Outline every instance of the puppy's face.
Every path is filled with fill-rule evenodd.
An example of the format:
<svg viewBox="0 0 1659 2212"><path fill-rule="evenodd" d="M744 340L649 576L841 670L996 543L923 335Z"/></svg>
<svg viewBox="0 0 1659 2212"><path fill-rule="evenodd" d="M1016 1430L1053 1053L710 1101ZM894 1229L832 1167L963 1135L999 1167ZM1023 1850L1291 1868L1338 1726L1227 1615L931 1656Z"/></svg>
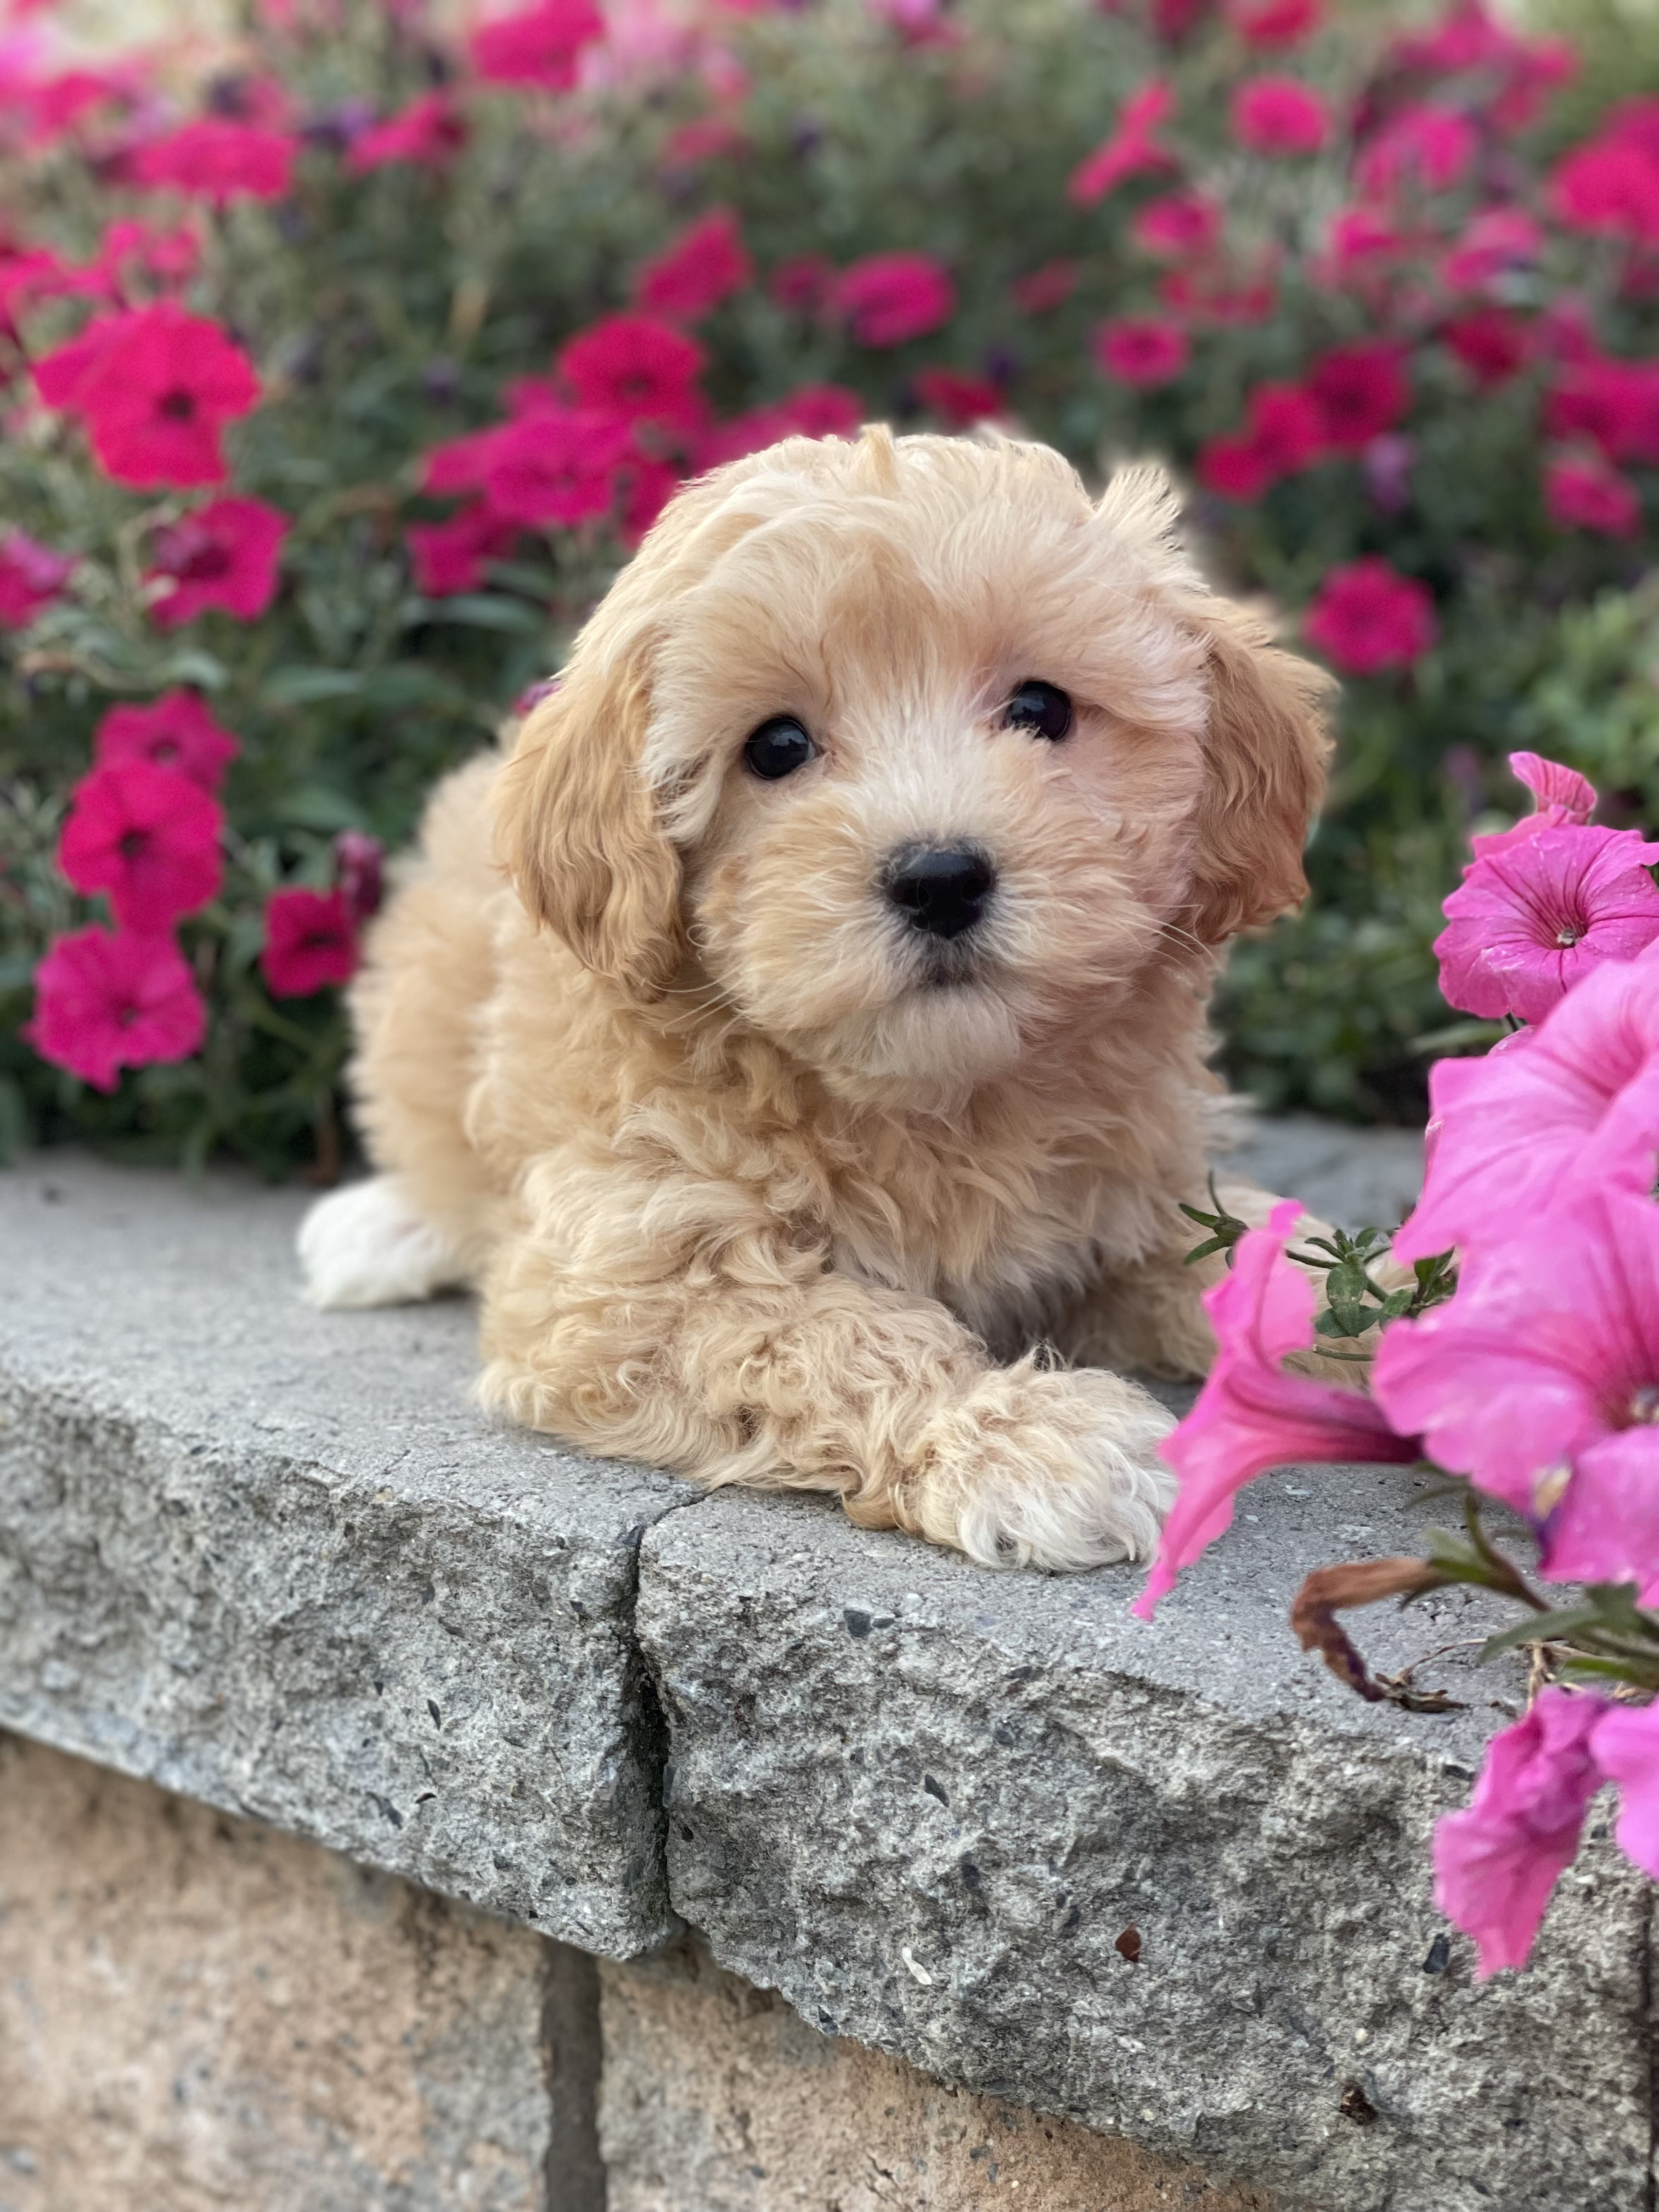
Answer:
<svg viewBox="0 0 1659 2212"><path fill-rule="evenodd" d="M680 944L678 989L768 1035L854 1095L954 1097L1058 1045L1080 1024L1109 1023L1152 960L1196 943L1206 896L1206 803L1216 797L1217 630L1194 610L1215 605L1169 537L1168 494L1143 475L1096 509L1059 458L1035 448L868 434L863 447L792 445L689 494L680 526L650 542L614 597L635 600L659 574L645 641L625 656L643 729L614 731L678 874L671 927ZM1312 795L1318 743L1307 714L1289 853L1291 875ZM1279 856L1279 903L1295 893Z"/></svg>

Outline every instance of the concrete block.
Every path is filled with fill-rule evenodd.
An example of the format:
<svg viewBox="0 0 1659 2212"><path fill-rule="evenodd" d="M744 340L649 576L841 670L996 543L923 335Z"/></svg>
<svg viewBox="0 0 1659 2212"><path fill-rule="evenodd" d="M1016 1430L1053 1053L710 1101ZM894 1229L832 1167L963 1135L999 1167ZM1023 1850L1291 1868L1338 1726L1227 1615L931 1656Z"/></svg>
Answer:
<svg viewBox="0 0 1659 2212"><path fill-rule="evenodd" d="M543 2021L592 1971L591 1962L532 1933L298 1841L13 1737L0 1737L0 2212L601 2212L603 2197L582 2193L583 2130L559 2126L549 2090Z"/></svg>
<svg viewBox="0 0 1659 2212"><path fill-rule="evenodd" d="M464 1302L363 1314L312 1314L300 1304L291 1237L305 1198L220 1176L198 1182L52 1156L0 1177L0 1724L291 1831L592 1950L629 1954L670 1932L662 1878L656 1725L630 1632L639 1534L694 1492L658 1474L579 1460L541 1437L491 1429L469 1404L474 1323Z"/></svg>
<svg viewBox="0 0 1659 2212"><path fill-rule="evenodd" d="M1238 1523L1147 1627L1128 1614L1136 1570L1061 1579L987 1572L902 1539L857 1531L821 1503L726 1495L653 1528L643 1547L638 1622L671 1728L667 1788L671 1895L725 1966L781 1995L823 2032L902 2056L937 2079L1074 2118L1325 2212L1644 2212L1650 2201L1649 1889L1601 1837L1562 1887L1530 1972L1475 1987L1470 1946L1447 1930L1431 1899L1429 1839L1435 1814L1465 1800L1484 1739L1523 1692L1519 1665L1475 1671L1470 1654L1494 1616L1468 1593L1442 1593L1401 1615L1380 1607L1358 1624L1376 1665L1449 1688L1463 1710L1436 1716L1362 1705L1296 1647L1285 1613L1303 1571L1346 1558L1417 1549L1438 1507L1407 1470L1310 1470L1266 1478L1243 1498Z"/></svg>
<svg viewBox="0 0 1659 2212"><path fill-rule="evenodd" d="M780 1998L720 1970L698 1944L685 1942L652 1959L602 1966L605 2066L601 2125L609 2174L608 2212L988 2212L994 2205L1043 2212L1272 2212L1265 2195L1210 2186L1191 2165L1158 2158L1125 2141L931 2081L904 2062L829 2037L807 2025Z"/></svg>

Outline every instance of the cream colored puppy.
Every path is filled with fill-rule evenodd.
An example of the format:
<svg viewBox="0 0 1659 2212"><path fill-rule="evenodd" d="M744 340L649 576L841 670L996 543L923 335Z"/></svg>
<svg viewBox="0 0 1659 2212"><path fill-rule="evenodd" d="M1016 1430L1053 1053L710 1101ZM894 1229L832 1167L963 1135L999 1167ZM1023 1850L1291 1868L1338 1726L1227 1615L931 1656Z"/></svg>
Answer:
<svg viewBox="0 0 1659 2212"><path fill-rule="evenodd" d="M1218 945L1302 896L1300 852L1323 778L1322 677L1270 644L1262 623L1210 592L1174 536L1174 500L1156 470L1121 471L1097 506L1053 451L868 429L859 442L793 439L695 483L678 497L583 631L558 687L525 720L507 759L476 762L434 795L418 854L373 935L354 998L359 1118L379 1177L321 1201L301 1237L310 1296L320 1305L386 1303L465 1280L481 1291L484 1402L592 1452L641 1459L705 1480L832 1490L860 1524L910 1529L981 1560L1074 1569L1148 1552L1170 1488L1156 1452L1170 1417L1121 1370L1201 1373L1212 1347L1183 1254L1224 1101L1206 1065L1205 1001Z"/></svg>

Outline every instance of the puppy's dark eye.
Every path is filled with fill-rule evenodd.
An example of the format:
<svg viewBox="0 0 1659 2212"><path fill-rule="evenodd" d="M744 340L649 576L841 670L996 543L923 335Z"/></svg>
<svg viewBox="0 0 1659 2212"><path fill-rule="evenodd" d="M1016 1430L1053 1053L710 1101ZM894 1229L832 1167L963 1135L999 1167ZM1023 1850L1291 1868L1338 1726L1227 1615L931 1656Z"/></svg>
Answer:
<svg viewBox="0 0 1659 2212"><path fill-rule="evenodd" d="M745 763L753 774L771 781L787 776L815 757L817 749L801 723L790 717L780 715L762 724L748 738L743 751Z"/></svg>
<svg viewBox="0 0 1659 2212"><path fill-rule="evenodd" d="M1026 729L1045 739L1056 742L1065 738L1073 727L1073 712L1070 697L1059 688L1042 681L1030 680L1021 684L1010 701L1005 714L1005 726Z"/></svg>

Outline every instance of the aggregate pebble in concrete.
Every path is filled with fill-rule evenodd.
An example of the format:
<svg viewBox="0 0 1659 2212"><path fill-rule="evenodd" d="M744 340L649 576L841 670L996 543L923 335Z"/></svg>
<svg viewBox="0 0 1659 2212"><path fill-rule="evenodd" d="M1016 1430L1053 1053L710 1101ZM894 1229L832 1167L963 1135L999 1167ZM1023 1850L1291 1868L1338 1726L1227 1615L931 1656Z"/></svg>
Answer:
<svg viewBox="0 0 1659 2212"><path fill-rule="evenodd" d="M1468 1709L1434 1716L1364 1705L1297 1648L1285 1612L1304 1570L1344 1559L1417 1549L1438 1506L1407 1470L1361 1468L1273 1474L1246 1494L1237 1523L1147 1626L1128 1615L1136 1570L1061 1579L989 1573L898 1538L858 1531L821 1502L723 1496L647 1534L637 1618L670 1722L669 1856L672 1898L725 1966L781 1993L814 2026L902 2056L943 2081L1071 2116L1326 2212L1644 2212L1650 2152L1645 1990L1649 1892L1601 1836L1558 1898L1531 1972L1474 1988L1470 1945L1448 1930L1431 1900L1429 1838L1434 1815L1463 1802L1485 1739L1523 1690L1519 1663L1476 1671L1468 1662L1492 1614L1468 1592L1441 1593L1402 1615L1381 1607L1355 1622L1373 1662L1390 1672L1413 1660Z"/></svg>
<svg viewBox="0 0 1659 2212"><path fill-rule="evenodd" d="M693 1492L657 1474L578 1460L539 1437L493 1431L468 1402L475 1322L464 1302L365 1314L313 1314L301 1305L291 1237L305 1198L216 1176L203 1182L48 1155L0 1182L0 1723L231 1811L246 1812L593 1951L626 1955L658 1942L672 1927L663 1890L656 1734L630 1632L640 1530Z"/></svg>

